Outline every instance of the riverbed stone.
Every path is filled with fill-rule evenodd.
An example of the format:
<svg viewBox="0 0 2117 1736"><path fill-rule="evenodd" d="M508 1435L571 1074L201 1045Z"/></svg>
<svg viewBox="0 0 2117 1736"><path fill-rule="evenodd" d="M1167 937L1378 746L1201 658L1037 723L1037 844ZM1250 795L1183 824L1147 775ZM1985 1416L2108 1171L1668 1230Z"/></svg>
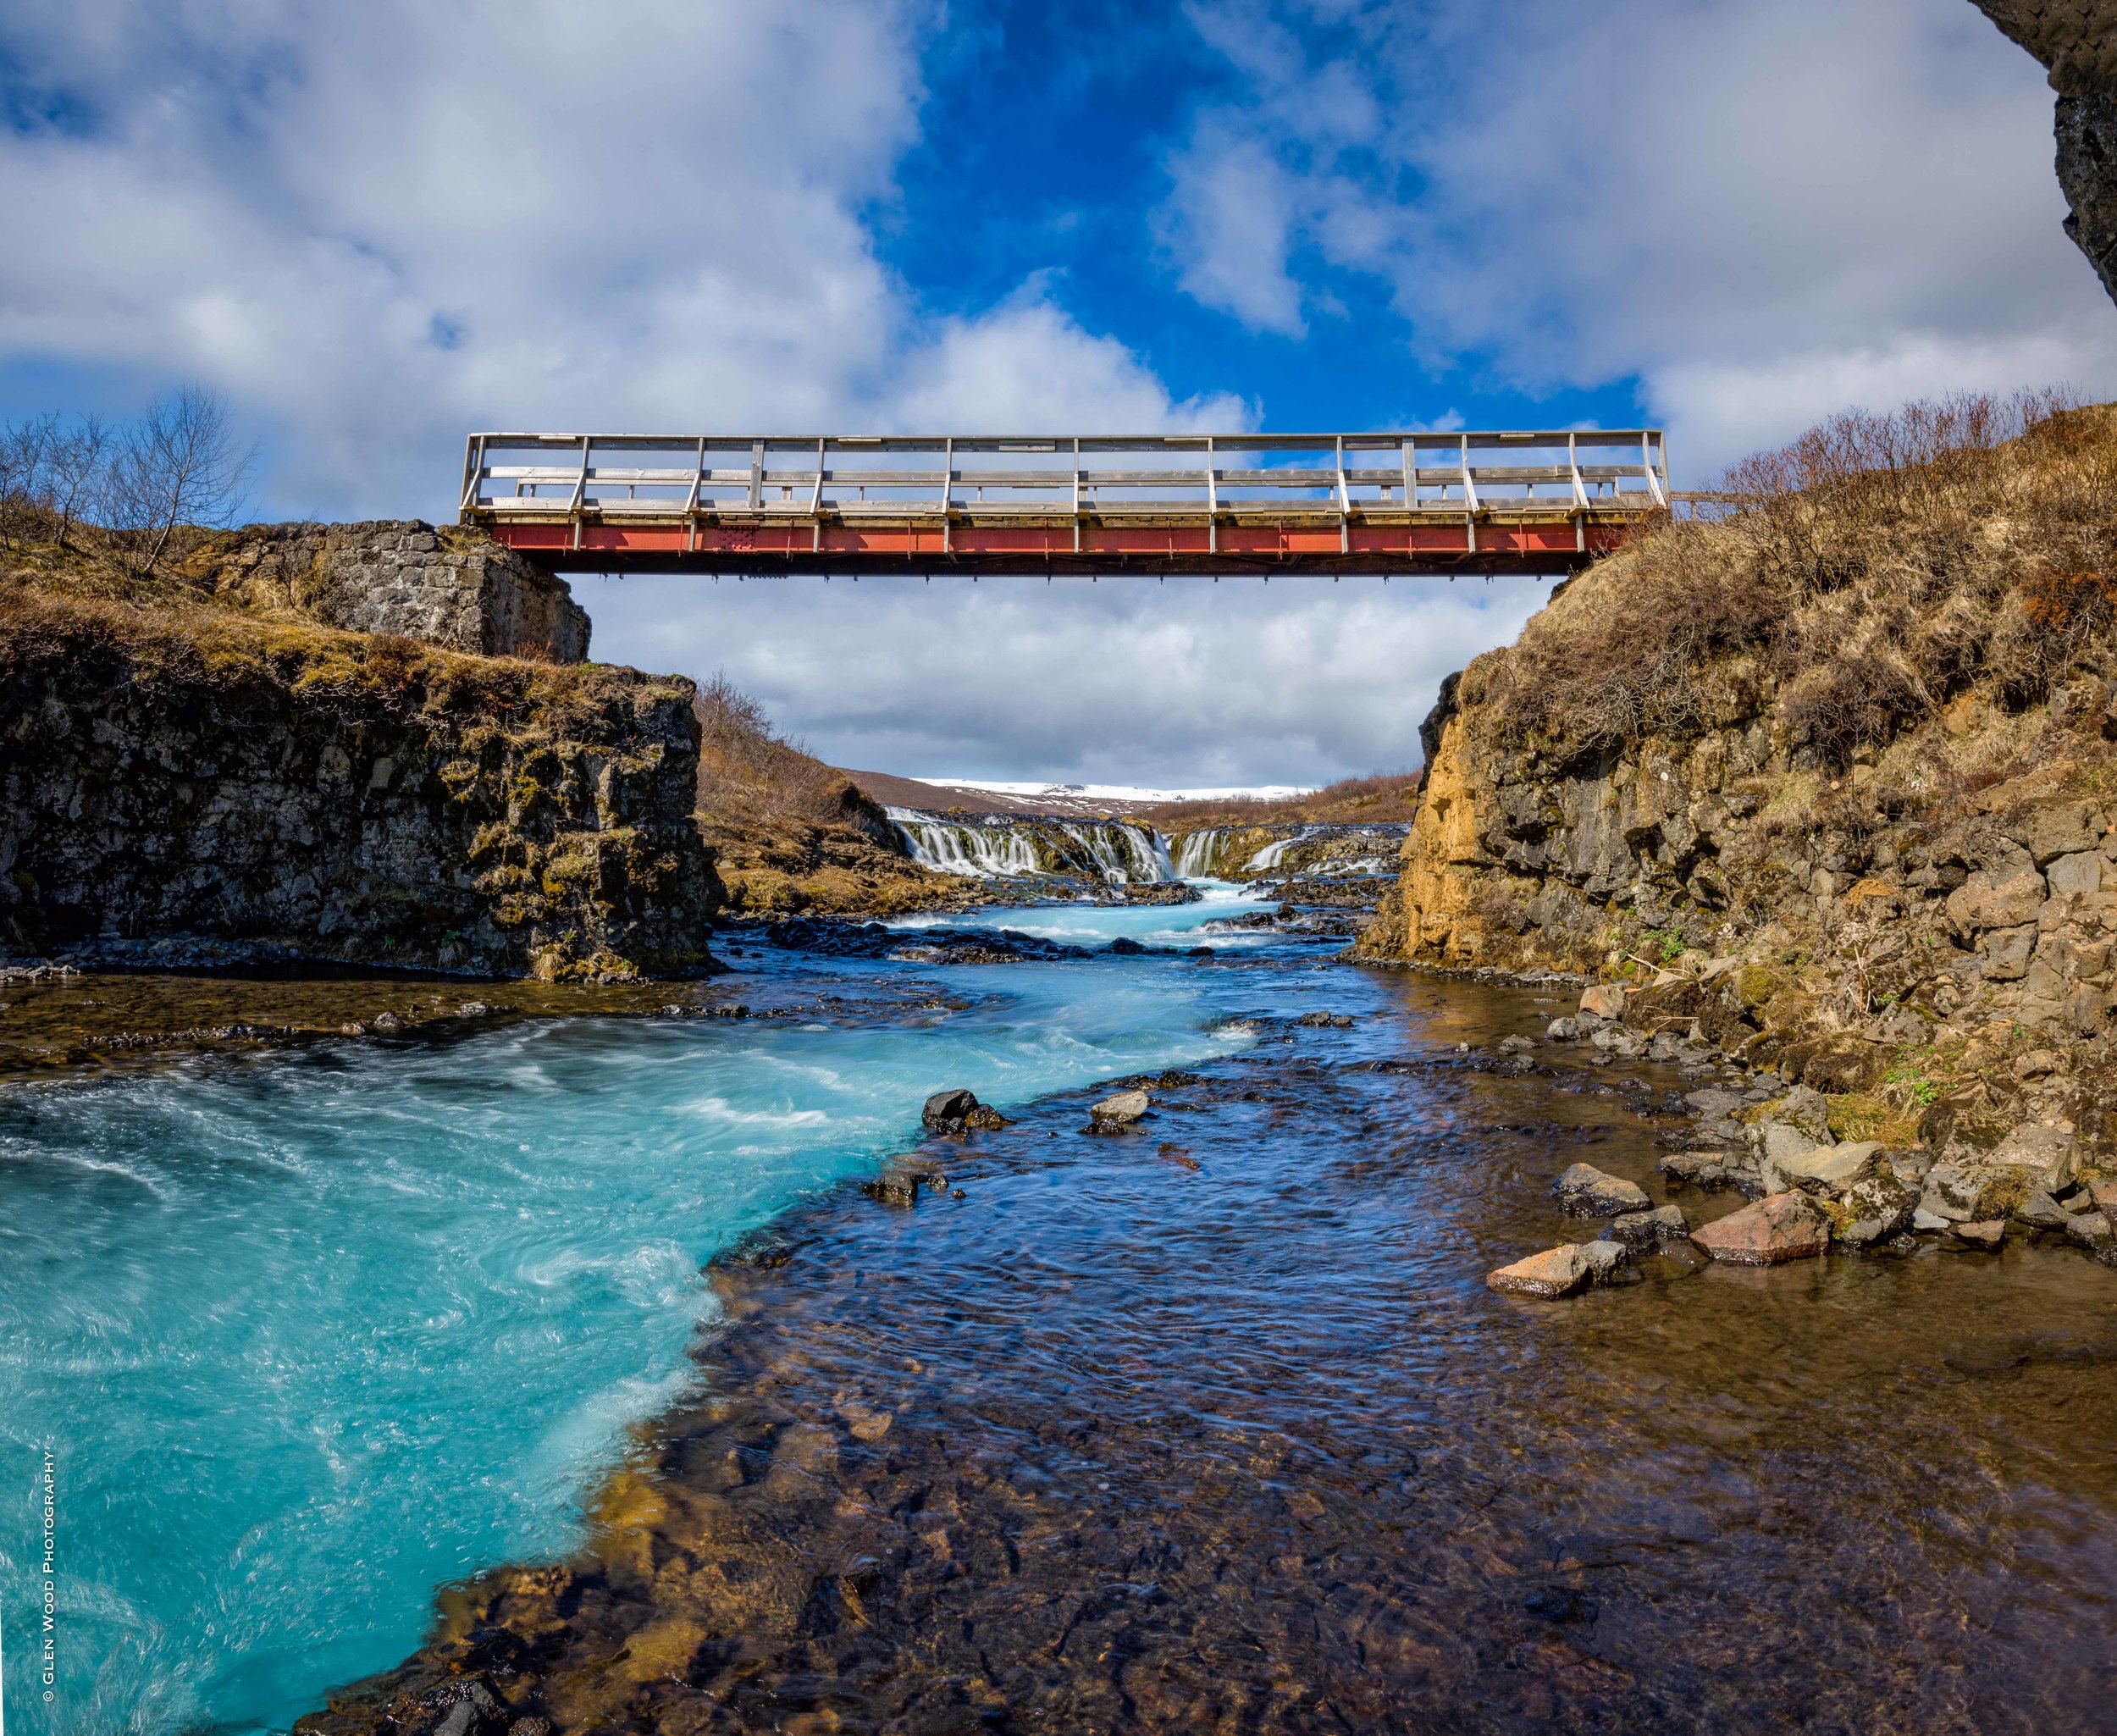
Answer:
<svg viewBox="0 0 2117 1736"><path fill-rule="evenodd" d="M1567 1215L1578 1217L1606 1217L1648 1208L1651 1202L1645 1192L1635 1184L1602 1171L1584 1162L1570 1165L1555 1181L1551 1190Z"/></svg>
<svg viewBox="0 0 2117 1736"><path fill-rule="evenodd" d="M1092 1105L1090 1112L1092 1122L1098 1127L1114 1128L1130 1125L1141 1120L1148 1112L1151 1100L1144 1091L1130 1090L1114 1094Z"/></svg>
<svg viewBox="0 0 2117 1736"><path fill-rule="evenodd" d="M979 1100L970 1090L959 1087L944 1090L933 1094L926 1101L921 1115L922 1125L931 1130L945 1129L952 1124L960 1124L970 1113L979 1106Z"/></svg>
<svg viewBox="0 0 2117 1736"><path fill-rule="evenodd" d="M1625 991L1620 984L1593 984L1583 992L1579 1003L1579 1009L1600 1020L1617 1020L1622 1017L1626 999Z"/></svg>
<svg viewBox="0 0 2117 1736"><path fill-rule="evenodd" d="M1589 1280L1593 1269L1577 1245L1562 1244L1489 1273L1486 1282L1490 1288L1501 1292L1550 1299L1563 1296L1584 1286Z"/></svg>
<svg viewBox="0 0 2117 1736"><path fill-rule="evenodd" d="M1954 1226L1954 1234L1966 1246L1985 1252L1998 1252L2004 1243L2006 1228L2005 1219L1961 1222Z"/></svg>
<svg viewBox="0 0 2117 1736"><path fill-rule="evenodd" d="M2074 1214L2064 1227L2068 1238L2081 1247L2098 1253L2117 1244L2117 1229L2113 1229L2111 1218L2098 1210Z"/></svg>
<svg viewBox="0 0 2117 1736"><path fill-rule="evenodd" d="M1609 1284L1627 1269L1629 1257L1627 1247L1619 1241L1599 1239L1577 1247L1577 1251L1588 1267L1591 1283Z"/></svg>
<svg viewBox="0 0 2117 1736"><path fill-rule="evenodd" d="M1726 1153L1712 1150L1694 1150L1667 1153L1657 1165L1670 1188L1693 1186L1708 1190L1723 1188L1733 1183Z"/></svg>
<svg viewBox="0 0 2117 1736"><path fill-rule="evenodd" d="M1689 1225L1680 1207L1670 1204L1653 1209L1622 1214L1612 1219L1601 1233L1603 1238L1635 1247L1654 1247L1663 1241L1677 1242L1689 1238Z"/></svg>
<svg viewBox="0 0 2117 1736"><path fill-rule="evenodd" d="M1829 1220L1807 1197L1794 1192L1782 1192L1766 1197L1693 1231L1690 1239L1716 1261L1732 1264L1767 1265L1817 1256L1825 1252L1829 1243Z"/></svg>

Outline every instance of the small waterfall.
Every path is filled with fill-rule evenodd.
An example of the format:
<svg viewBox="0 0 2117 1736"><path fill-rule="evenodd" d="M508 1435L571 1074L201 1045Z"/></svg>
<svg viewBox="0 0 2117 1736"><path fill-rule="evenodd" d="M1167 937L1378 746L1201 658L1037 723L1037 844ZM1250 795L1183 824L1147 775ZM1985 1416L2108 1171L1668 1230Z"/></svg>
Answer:
<svg viewBox="0 0 2117 1736"><path fill-rule="evenodd" d="M1227 828L1217 827L1183 834L1176 849L1172 870L1172 877L1183 878L1212 877L1222 839L1227 835Z"/></svg>
<svg viewBox="0 0 2117 1736"><path fill-rule="evenodd" d="M1040 866L1032 841L1011 826L992 826L942 819L915 810L892 807L885 810L915 861L933 871L968 877L992 878L1036 873Z"/></svg>
<svg viewBox="0 0 2117 1736"><path fill-rule="evenodd" d="M893 807L885 810L914 860L934 871L970 877L988 878L1070 873L1112 884L1166 882L1178 877L1162 836L1137 824L1116 821L1072 821L1031 816L959 818Z"/></svg>
<svg viewBox="0 0 2117 1736"><path fill-rule="evenodd" d="M1080 848L1080 865L1112 884L1164 882L1176 877L1161 835L1136 824L1115 821L1058 821L1053 828Z"/></svg>
<svg viewBox="0 0 2117 1736"><path fill-rule="evenodd" d="M1314 835L1314 828L1303 827L1300 832L1267 844L1253 854L1238 872L1244 874L1263 873L1278 867L1288 850Z"/></svg>

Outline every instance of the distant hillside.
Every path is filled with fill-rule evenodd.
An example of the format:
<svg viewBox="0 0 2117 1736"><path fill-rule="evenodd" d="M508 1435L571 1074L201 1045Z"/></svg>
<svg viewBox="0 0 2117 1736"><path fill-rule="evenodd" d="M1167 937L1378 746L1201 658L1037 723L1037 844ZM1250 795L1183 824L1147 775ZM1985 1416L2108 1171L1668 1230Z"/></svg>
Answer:
<svg viewBox="0 0 2117 1736"><path fill-rule="evenodd" d="M959 809L971 814L1126 818L1164 832L1215 827L1293 823L1406 821L1412 818L1418 775L1416 771L1345 779L1305 795L1283 799L1236 796L1183 801L1146 801L1068 793L1060 789L1036 795L1011 794L852 770L843 774L868 795L883 804L942 812Z"/></svg>

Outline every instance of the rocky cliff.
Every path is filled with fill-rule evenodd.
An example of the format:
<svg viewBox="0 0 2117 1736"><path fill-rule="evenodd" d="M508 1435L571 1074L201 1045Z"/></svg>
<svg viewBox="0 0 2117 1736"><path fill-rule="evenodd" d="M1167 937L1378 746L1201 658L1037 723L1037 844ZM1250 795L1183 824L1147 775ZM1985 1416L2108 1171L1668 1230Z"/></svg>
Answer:
<svg viewBox="0 0 2117 1736"><path fill-rule="evenodd" d="M1473 661L1429 721L1429 773L1396 890L1361 945L1366 956L1613 978L1633 988L1627 1020L1699 1037L1831 1092L1880 1091L1901 1111L1958 1118L1993 1137L2020 1114L2068 1120L2105 1141L2117 897L2117 423L2103 410L2042 417L2009 443L1991 405L1877 420L1849 418L1749 471L1749 504L1723 522L1667 524L1564 588L1513 646Z"/></svg>
<svg viewBox="0 0 2117 1736"><path fill-rule="evenodd" d="M2117 0L1973 0L2005 34L2042 63L2057 94L2055 126L2057 174L2070 208L2065 229L2092 263L2113 298L2117 298Z"/></svg>
<svg viewBox="0 0 2117 1736"><path fill-rule="evenodd" d="M551 977L680 970L702 963L718 887L693 814L699 735L688 682L626 670L460 655L409 639L257 620L208 607L152 607L14 584L0 590L0 933L14 950L45 953L92 943L108 955L166 956L174 937L267 943L298 956ZM290 586L301 607L389 622L417 616L441 637L513 633L528 614L493 613L495 570L411 527L392 550L363 531L361 560L401 552L401 591L370 607L335 564L338 533L296 526L244 535L224 559L257 597ZM321 570L324 594L300 591Z"/></svg>

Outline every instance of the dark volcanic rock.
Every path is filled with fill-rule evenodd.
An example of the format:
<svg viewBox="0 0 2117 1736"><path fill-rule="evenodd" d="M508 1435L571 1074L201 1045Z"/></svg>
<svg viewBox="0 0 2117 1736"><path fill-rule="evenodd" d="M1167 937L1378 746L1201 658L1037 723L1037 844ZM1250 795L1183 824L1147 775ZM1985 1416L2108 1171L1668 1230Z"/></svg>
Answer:
<svg viewBox="0 0 2117 1736"><path fill-rule="evenodd" d="M2054 119L2057 175L2070 208L2064 227L2094 267L2112 298L2117 298L2117 0L1973 0L1981 10L2044 66L2057 97Z"/></svg>

